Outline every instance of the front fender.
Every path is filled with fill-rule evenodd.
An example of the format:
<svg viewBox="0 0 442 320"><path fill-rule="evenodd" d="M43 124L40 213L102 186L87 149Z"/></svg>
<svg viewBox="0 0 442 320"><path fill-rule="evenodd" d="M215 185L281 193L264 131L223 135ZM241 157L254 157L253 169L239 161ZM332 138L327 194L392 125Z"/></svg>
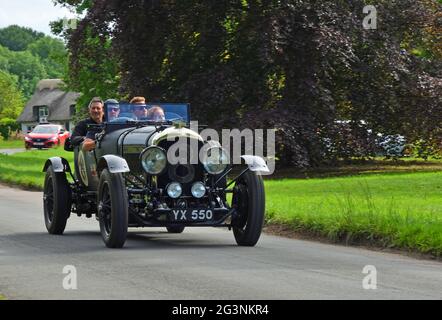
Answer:
<svg viewBox="0 0 442 320"><path fill-rule="evenodd" d="M97 171L101 173L106 167L108 169L110 173L114 174L115 173L125 173L130 172L130 170L128 164L126 160L120 157L113 155L104 155L99 161L97 167Z"/></svg>
<svg viewBox="0 0 442 320"><path fill-rule="evenodd" d="M54 172L58 173L67 172L71 172L71 169L69 163L66 159L59 157L55 157L48 159L45 164L42 172L46 172L50 165L53 168Z"/></svg>
<svg viewBox="0 0 442 320"><path fill-rule="evenodd" d="M270 171L264 159L258 156L245 155L241 157L246 163L251 171L256 172L266 173L270 173Z"/></svg>

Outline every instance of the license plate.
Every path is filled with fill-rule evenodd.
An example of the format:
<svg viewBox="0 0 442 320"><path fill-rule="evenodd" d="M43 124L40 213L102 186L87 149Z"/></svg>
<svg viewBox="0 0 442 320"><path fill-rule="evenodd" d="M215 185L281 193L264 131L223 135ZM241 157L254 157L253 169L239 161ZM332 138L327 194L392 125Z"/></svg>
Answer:
<svg viewBox="0 0 442 320"><path fill-rule="evenodd" d="M209 221L213 220L214 216L214 211L210 209L177 209L172 211L170 214L170 220L175 222L202 222Z"/></svg>
<svg viewBox="0 0 442 320"><path fill-rule="evenodd" d="M34 143L35 146L44 146L44 143Z"/></svg>

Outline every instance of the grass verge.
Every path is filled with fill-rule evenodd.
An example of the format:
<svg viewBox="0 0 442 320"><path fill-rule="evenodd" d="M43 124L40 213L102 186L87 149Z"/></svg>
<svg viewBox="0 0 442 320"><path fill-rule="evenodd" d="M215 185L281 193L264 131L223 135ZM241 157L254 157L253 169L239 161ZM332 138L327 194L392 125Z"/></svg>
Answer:
<svg viewBox="0 0 442 320"><path fill-rule="evenodd" d="M58 156L65 157L72 165L73 161L73 153L66 152L62 149L58 148L59 149L39 150L29 151L12 155L0 155L0 181L13 185L22 187L33 190L42 190L45 175L42 171L45 163L48 158Z"/></svg>
<svg viewBox="0 0 442 320"><path fill-rule="evenodd" d="M442 256L442 172L432 172L428 173L397 174L377 174L323 179L295 180L291 179L266 181L267 210L267 223L283 224L289 226L292 230L319 236L335 241L351 243L370 243L392 248L401 248L431 254L438 257Z"/></svg>
<svg viewBox="0 0 442 320"><path fill-rule="evenodd" d="M24 141L22 140L8 140L6 141L2 139L4 138L0 138L0 149L16 149L25 148Z"/></svg>
<svg viewBox="0 0 442 320"><path fill-rule="evenodd" d="M378 173L400 173L423 172L429 172L442 171L442 159L431 159L427 160L412 158L402 158L398 160L374 159L376 160L361 160L341 161L332 167L322 167L304 170L298 170L291 168L280 168L271 176L267 178L271 179L296 178L300 179L309 178L323 178L354 175L370 175Z"/></svg>

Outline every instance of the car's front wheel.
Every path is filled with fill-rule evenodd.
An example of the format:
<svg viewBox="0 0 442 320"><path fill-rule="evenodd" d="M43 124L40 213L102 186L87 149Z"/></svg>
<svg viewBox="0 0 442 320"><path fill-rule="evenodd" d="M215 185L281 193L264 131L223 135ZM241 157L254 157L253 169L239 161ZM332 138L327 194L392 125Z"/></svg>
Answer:
<svg viewBox="0 0 442 320"><path fill-rule="evenodd" d="M254 172L248 171L235 184L232 202L232 206L236 209L237 213L232 222L235 239L238 245L243 246L255 246L261 235L264 221L265 209L265 192L262 177L255 174Z"/></svg>
<svg viewBox="0 0 442 320"><path fill-rule="evenodd" d="M101 175L98 190L98 214L101 234L105 245L109 248L121 248L123 247L127 237L128 227L128 198L123 177L121 173L115 174L110 173L107 169L104 169Z"/></svg>
<svg viewBox="0 0 442 320"><path fill-rule="evenodd" d="M65 173L56 173L50 165L46 172L44 184L43 203L45 224L47 229L50 234L61 235L64 231L70 214L72 201L72 193Z"/></svg>

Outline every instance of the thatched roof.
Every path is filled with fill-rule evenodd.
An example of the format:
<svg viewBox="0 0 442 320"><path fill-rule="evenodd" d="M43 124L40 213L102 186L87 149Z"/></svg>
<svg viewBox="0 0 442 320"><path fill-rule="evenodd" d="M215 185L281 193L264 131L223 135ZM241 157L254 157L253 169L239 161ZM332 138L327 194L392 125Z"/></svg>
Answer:
<svg viewBox="0 0 442 320"><path fill-rule="evenodd" d="M44 80L41 80L37 85L36 91L24 108L24 110L17 121L20 122L38 122L38 107L43 106L48 106L49 110L49 114L48 121L65 121L71 119L71 105L75 105L76 101L80 95L79 93L71 92L66 92L61 89L63 85L63 81L58 79L48 79Z"/></svg>

